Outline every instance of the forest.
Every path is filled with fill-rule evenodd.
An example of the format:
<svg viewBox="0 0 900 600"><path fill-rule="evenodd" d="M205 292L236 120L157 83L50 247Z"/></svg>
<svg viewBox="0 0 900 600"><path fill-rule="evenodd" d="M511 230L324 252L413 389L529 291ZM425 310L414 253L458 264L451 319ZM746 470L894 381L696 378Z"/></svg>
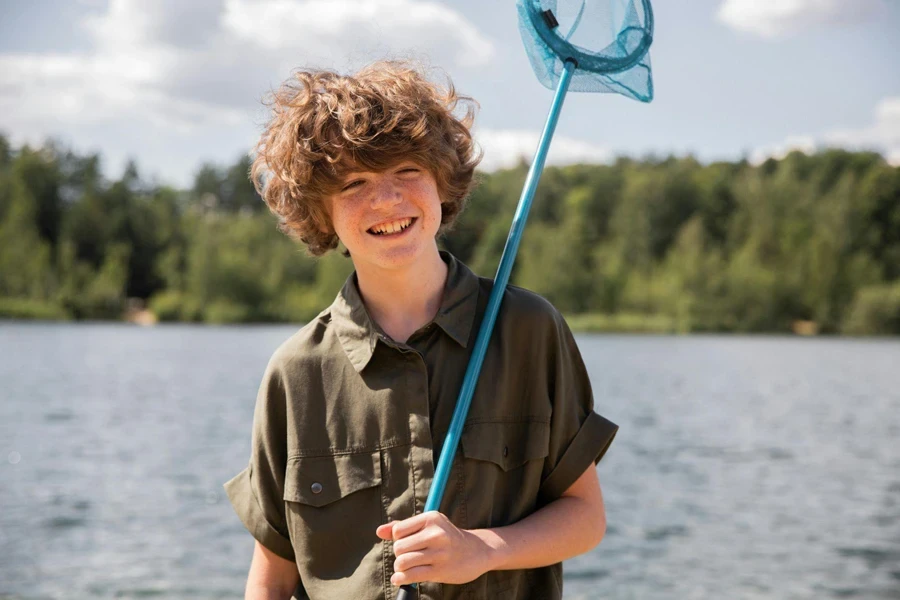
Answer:
<svg viewBox="0 0 900 600"><path fill-rule="evenodd" d="M612 164L548 167L542 176L511 282L542 294L563 312L575 330L668 333L710 332L811 333L858 335L900 335L900 167L891 166L877 153L829 149L812 155L796 152L758 164L741 161L703 164L691 157L619 158ZM306 322L328 306L352 269L351 260L336 251L316 260L281 232L248 178L250 156L238 157L232 165L205 164L196 172L191 189L179 189L146 181L133 161L115 181L103 177L100 154L80 154L51 141L40 147L16 146L0 135L0 319L121 320L136 308L145 308L158 320L211 323ZM478 175L478 184L457 224L439 242L481 275L493 277L528 167L524 161L514 168Z"/></svg>

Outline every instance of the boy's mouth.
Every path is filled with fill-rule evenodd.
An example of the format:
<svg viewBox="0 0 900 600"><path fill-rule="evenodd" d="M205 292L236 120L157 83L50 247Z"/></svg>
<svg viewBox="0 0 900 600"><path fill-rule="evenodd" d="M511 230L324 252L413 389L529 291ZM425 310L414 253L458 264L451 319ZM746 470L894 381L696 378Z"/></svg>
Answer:
<svg viewBox="0 0 900 600"><path fill-rule="evenodd" d="M381 236L387 236L398 235L407 229L416 221L416 217L399 219L378 224L368 229L368 233Z"/></svg>

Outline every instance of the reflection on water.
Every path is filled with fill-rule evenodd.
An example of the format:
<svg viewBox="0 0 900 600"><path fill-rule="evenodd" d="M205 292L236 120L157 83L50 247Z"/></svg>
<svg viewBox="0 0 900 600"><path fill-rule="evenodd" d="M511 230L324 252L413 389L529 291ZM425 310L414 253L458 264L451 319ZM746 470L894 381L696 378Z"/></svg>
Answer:
<svg viewBox="0 0 900 600"><path fill-rule="evenodd" d="M590 371L598 411L622 427L599 469L609 523L606 538L596 550L565 563L565 598L899 598L900 590L900 341L778 338L578 336L578 342ZM255 392L269 355L294 327L198 327L179 325L146 329L104 324L3 324L0 330L0 598L241 598L253 541L232 512L220 485L247 464Z"/></svg>

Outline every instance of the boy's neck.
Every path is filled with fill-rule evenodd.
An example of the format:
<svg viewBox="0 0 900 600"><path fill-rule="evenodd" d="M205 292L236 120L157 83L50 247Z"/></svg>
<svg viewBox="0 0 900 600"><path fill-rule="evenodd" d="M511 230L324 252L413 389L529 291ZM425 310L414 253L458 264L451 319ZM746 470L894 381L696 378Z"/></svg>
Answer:
<svg viewBox="0 0 900 600"><path fill-rule="evenodd" d="M357 278L360 292L370 317L395 341L405 343L412 334L433 319L441 306L448 270L435 245L434 249L408 268L395 270L373 269L363 265L356 265Z"/></svg>

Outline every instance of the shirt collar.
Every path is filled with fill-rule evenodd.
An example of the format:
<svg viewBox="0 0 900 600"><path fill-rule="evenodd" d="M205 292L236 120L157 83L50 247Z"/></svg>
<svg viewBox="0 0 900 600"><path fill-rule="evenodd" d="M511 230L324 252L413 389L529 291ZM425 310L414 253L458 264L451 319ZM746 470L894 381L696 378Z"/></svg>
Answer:
<svg viewBox="0 0 900 600"><path fill-rule="evenodd" d="M331 307L331 314L337 335L344 350L357 372L361 372L372 358L379 336L384 333L369 316L359 291L357 276L354 271L348 278ZM448 272L441 305L433 320L443 331L462 347L467 347L475 320L478 296L478 278L468 267L446 251L440 251L441 258L448 264Z"/></svg>

